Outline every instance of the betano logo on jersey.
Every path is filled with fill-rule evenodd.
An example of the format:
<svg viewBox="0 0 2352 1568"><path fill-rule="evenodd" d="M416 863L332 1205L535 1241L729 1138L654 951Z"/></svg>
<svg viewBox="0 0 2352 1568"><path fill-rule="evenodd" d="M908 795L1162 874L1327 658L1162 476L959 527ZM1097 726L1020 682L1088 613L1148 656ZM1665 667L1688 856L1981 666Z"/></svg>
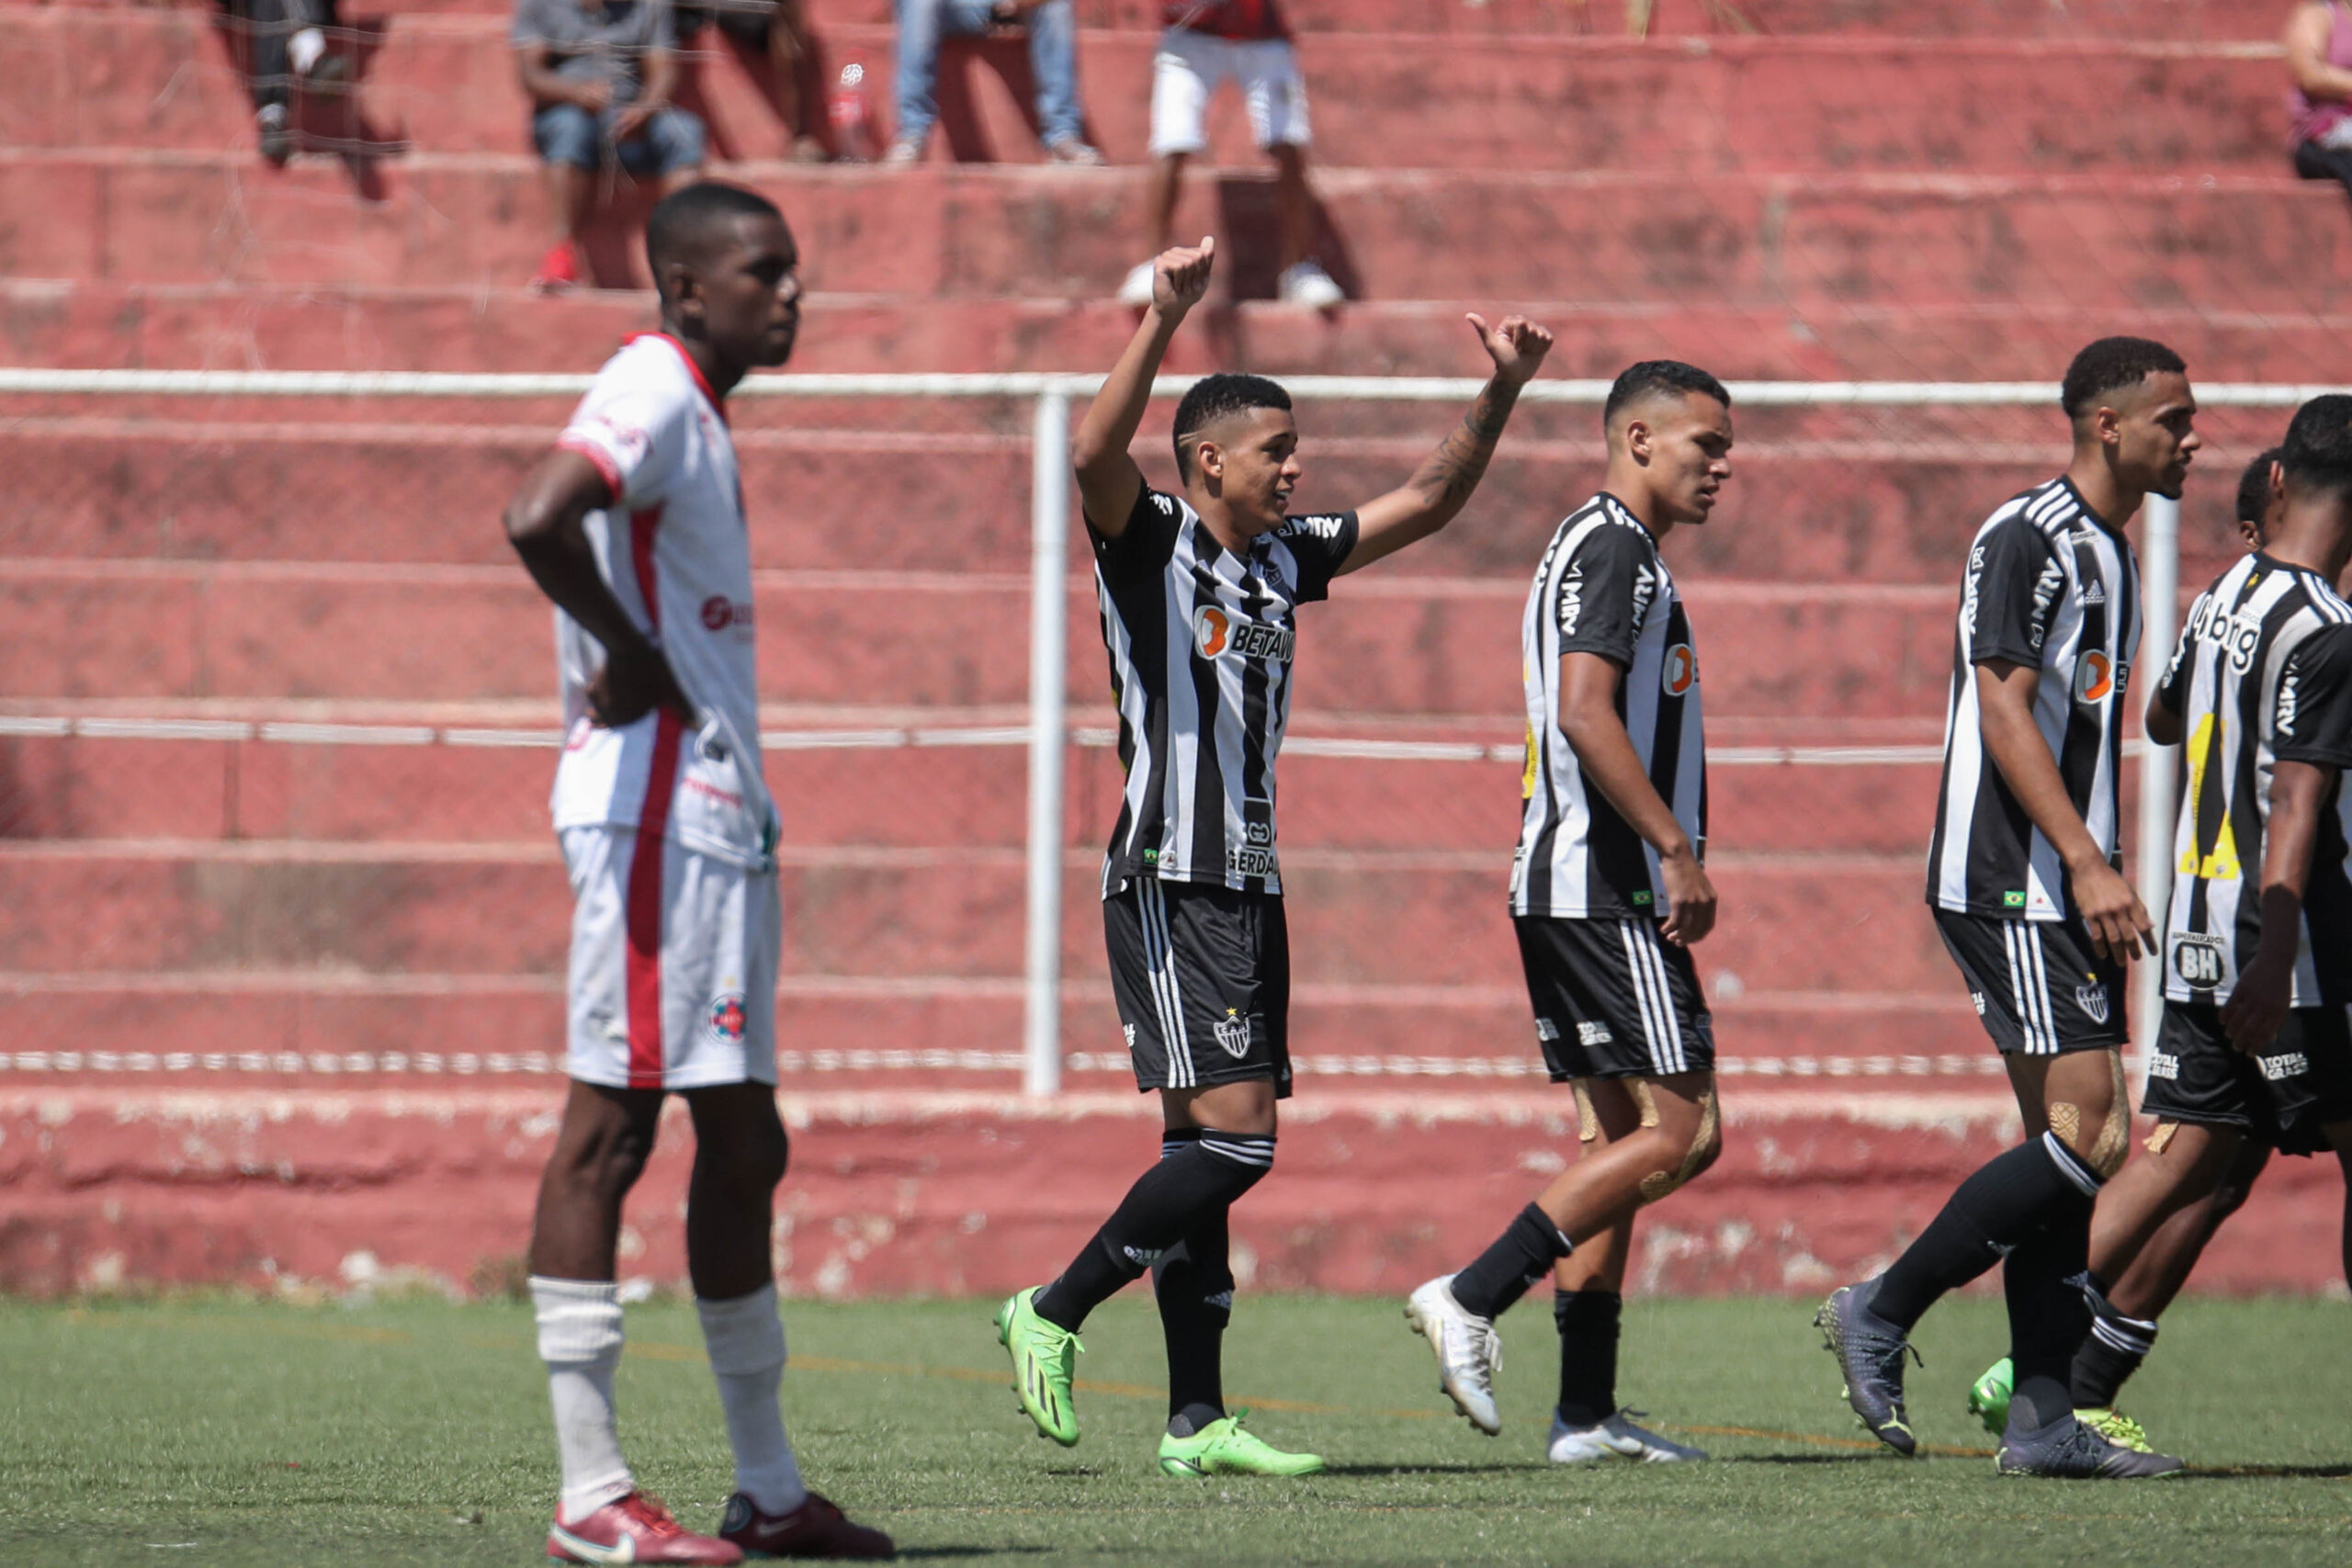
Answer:
<svg viewBox="0 0 2352 1568"><path fill-rule="evenodd" d="M2098 650L2089 650L2084 653L2075 671L2075 693L2077 701L2093 704L2104 701L2114 692L2114 664L2108 655Z"/></svg>
<svg viewBox="0 0 2352 1568"><path fill-rule="evenodd" d="M1292 661L1295 641L1294 630L1264 623L1238 619L1222 606L1207 605L1195 610L1193 621L1193 642L1198 656L1211 660L1227 655L1246 659L1256 658L1286 664Z"/></svg>
<svg viewBox="0 0 2352 1568"><path fill-rule="evenodd" d="M1677 643L1666 649L1661 666L1661 685L1666 695L1679 698L1697 683L1698 676L1694 651L1688 643Z"/></svg>

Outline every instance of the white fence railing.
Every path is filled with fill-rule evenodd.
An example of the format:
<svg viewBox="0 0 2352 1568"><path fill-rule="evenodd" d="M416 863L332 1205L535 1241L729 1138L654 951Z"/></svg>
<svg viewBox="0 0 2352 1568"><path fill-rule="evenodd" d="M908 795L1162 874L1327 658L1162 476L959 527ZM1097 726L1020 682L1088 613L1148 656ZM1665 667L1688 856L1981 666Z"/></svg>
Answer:
<svg viewBox="0 0 2352 1568"><path fill-rule="evenodd" d="M1034 1095L1057 1092L1062 1075L1060 945L1065 747L1071 737L1065 686L1069 637L1066 578L1071 493L1066 454L1072 400L1093 393L1101 377L1057 373L752 375L735 388L733 397L1023 399L1033 401L1032 569L1023 1052L1024 1087ZM571 398L587 389L590 376L387 372L47 369L0 367L0 396L392 397L486 399ZM1726 384L1739 406L2053 408L2058 389L2038 382L1733 382ZM2177 504L2151 498L2141 552L2145 581L2143 657L2166 657L2177 632ZM2160 921L2170 882L2167 861L2173 810L2173 768L2168 751L2141 750L2138 875L2144 900ZM1474 397L1482 383L1473 378L1298 376L1283 381L1300 399L1392 402L1453 402ZM1749 748L1711 758L1728 764L1933 761L1932 748ZM2289 409L2334 387L2225 383L2198 386L2202 405ZM1599 405L1607 397L1607 380L1540 380L1523 389L1521 402ZM540 739L519 732L424 732L412 743L529 744ZM2157 965L2139 965L2134 1017L2151 1031L2156 1008ZM0 733L62 733L62 718L0 720ZM1155 398L1179 398L1194 378L1165 376L1154 381ZM74 732L98 736L107 720L80 720Z"/></svg>

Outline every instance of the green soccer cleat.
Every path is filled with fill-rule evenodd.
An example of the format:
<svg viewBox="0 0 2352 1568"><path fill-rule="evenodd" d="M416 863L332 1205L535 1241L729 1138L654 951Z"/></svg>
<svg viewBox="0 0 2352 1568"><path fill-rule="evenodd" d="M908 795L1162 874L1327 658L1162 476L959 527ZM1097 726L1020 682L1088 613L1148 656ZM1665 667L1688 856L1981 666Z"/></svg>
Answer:
<svg viewBox="0 0 2352 1568"><path fill-rule="evenodd" d="M1326 1466L1320 1455L1282 1452L1242 1427L1248 1410L1239 1408L1229 1416L1210 1423L1189 1438L1163 1435L1159 1450L1159 1463L1163 1472L1174 1476L1204 1477L1215 1474L1243 1474L1293 1476L1321 1472Z"/></svg>
<svg viewBox="0 0 2352 1568"><path fill-rule="evenodd" d="M1978 1416L1987 1432L1997 1438L2006 1433L2008 1411L2014 1391L2014 1363L2009 1358L2004 1357L1991 1367L1972 1385L1967 1401L1968 1411Z"/></svg>
<svg viewBox="0 0 2352 1568"><path fill-rule="evenodd" d="M2075 1413L2077 1419L2116 1447L2144 1454L2155 1451L2143 1427L2134 1419L2116 1409L2110 1407L2102 1409L2077 1409Z"/></svg>
<svg viewBox="0 0 2352 1568"><path fill-rule="evenodd" d="M1039 1434L1069 1448L1077 1444L1080 1433L1071 1393L1075 1355L1084 1350L1076 1334L1042 1318L1034 1308L1036 1287L1018 1292L1003 1303L994 1319L1000 1342L1010 1353L1020 1407L1034 1422Z"/></svg>

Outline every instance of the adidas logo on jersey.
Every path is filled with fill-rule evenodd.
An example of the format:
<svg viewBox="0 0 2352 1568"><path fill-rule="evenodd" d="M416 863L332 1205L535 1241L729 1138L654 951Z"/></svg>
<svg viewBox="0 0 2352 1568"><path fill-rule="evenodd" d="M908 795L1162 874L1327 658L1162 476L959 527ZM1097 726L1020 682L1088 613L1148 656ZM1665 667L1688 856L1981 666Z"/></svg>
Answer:
<svg viewBox="0 0 2352 1568"><path fill-rule="evenodd" d="M2083 606L2103 605L2108 602L2102 582L2095 580L2082 592L2079 602Z"/></svg>

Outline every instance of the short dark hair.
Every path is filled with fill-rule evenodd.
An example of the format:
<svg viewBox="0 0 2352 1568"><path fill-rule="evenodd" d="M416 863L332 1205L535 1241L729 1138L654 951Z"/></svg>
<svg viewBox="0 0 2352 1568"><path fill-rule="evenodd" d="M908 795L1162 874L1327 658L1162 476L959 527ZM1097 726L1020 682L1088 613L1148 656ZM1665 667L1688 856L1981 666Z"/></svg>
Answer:
<svg viewBox="0 0 2352 1568"><path fill-rule="evenodd" d="M698 260L700 249L711 229L721 220L741 218L782 218L780 209L765 197L739 186L713 181L700 181L664 197L653 208L648 219L645 240L647 260L658 291L664 288L664 270L673 262Z"/></svg>
<svg viewBox="0 0 2352 1568"><path fill-rule="evenodd" d="M1173 440L1180 479L1189 481L1193 474L1185 439L1224 417L1255 409L1292 410L1293 402L1286 390L1270 378L1246 373L1220 372L1201 378L1182 396L1175 418Z"/></svg>
<svg viewBox="0 0 2352 1568"><path fill-rule="evenodd" d="M2061 406L2071 420L2081 420L2091 412L2103 394L2135 385L2153 373L2186 373L2186 362L2172 348L2153 340L2119 335L2095 341L2078 352L2068 367L2062 388Z"/></svg>
<svg viewBox="0 0 2352 1568"><path fill-rule="evenodd" d="M2282 447L2273 446L2259 454L2249 463L2239 482L2235 501L2235 520L2260 528L2266 521L2270 496L2270 479L2272 465L2281 457Z"/></svg>
<svg viewBox="0 0 2352 1568"><path fill-rule="evenodd" d="M1704 394L1729 409L1733 400L1724 386L1709 372L1684 362L1662 359L1639 362L1623 370L1612 383L1602 410L1604 429L1623 407L1657 394Z"/></svg>
<svg viewBox="0 0 2352 1568"><path fill-rule="evenodd" d="M2318 396L2303 403L2294 415L2279 451L2279 460L2290 485L2300 491L2341 491L2352 487L2352 395L2339 393Z"/></svg>

